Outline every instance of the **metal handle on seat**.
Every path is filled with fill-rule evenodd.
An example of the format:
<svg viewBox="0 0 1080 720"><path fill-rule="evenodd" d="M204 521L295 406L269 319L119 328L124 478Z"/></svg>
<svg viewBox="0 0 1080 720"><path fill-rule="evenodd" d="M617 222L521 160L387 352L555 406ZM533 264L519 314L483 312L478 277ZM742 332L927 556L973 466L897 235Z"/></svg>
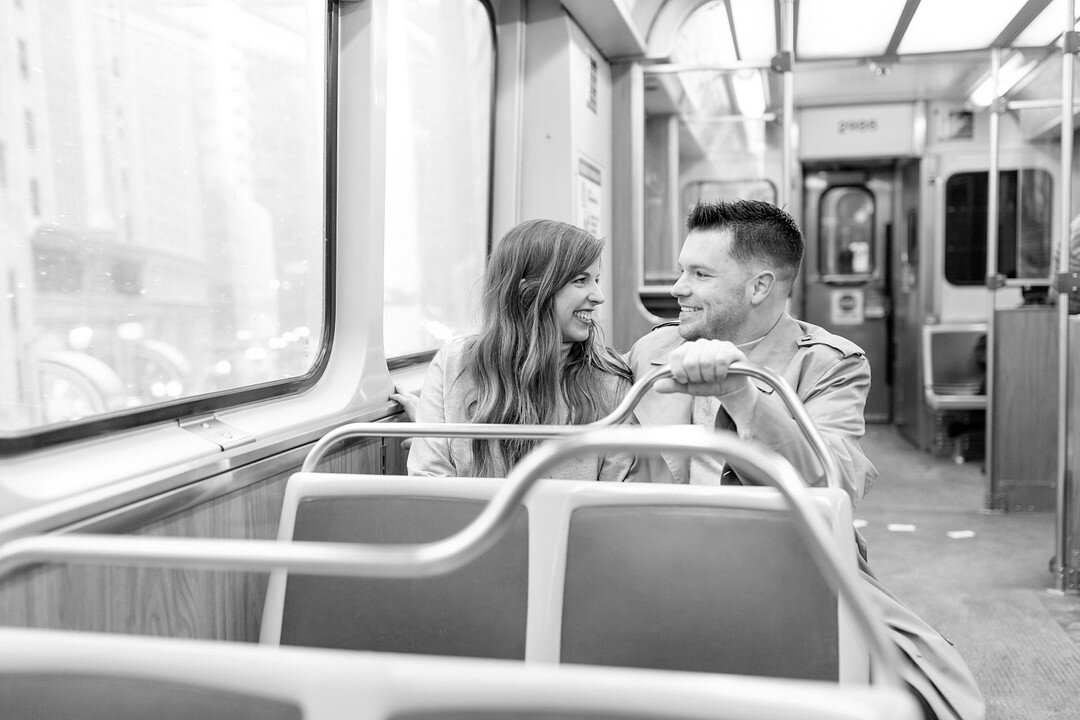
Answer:
<svg viewBox="0 0 1080 720"><path fill-rule="evenodd" d="M578 426L556 425L516 425L465 423L351 423L332 430L321 438L309 452L301 468L302 472L313 472L331 447L345 439L368 436L542 439L576 434L589 430L621 424L629 420L638 403L658 380L672 378L670 367L663 364L641 377L629 390L623 400L610 414L591 424ZM823 468L827 487L843 488L838 466L826 443L795 392L781 375L765 367L743 362L734 362L728 369L728 374L743 375L760 380L770 386L780 397L814 451Z"/></svg>
<svg viewBox="0 0 1080 720"><path fill-rule="evenodd" d="M419 577L446 573L463 566L493 546L508 527L515 509L535 482L564 459L584 452L606 450L671 450L704 453L736 460L759 481L777 488L787 500L797 518L796 524L810 547L812 557L850 607L866 639L881 680L900 686L897 654L875 624L873 611L860 593L854 573L843 564L799 476L789 462L776 453L739 440L733 433L694 427L615 427L585 431L575 436L559 438L534 448L512 471L480 514L461 531L436 542L406 545L382 545L314 542L117 536L78 534L41 536L18 539L0 546L0 578L27 565L60 561L98 565L122 562L156 566L268 572L279 569L299 573L342 576Z"/></svg>
<svg viewBox="0 0 1080 720"><path fill-rule="evenodd" d="M747 363L737 362L730 366L729 373L743 374L766 383L778 394L814 451L823 468L827 487L840 489L844 489L838 465L826 442L795 391L781 375L766 367Z"/></svg>

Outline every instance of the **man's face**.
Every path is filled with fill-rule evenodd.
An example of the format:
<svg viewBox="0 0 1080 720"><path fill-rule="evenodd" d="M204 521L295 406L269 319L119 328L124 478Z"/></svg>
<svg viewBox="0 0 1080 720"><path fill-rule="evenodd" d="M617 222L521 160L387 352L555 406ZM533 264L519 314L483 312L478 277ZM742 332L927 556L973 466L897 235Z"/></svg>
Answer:
<svg viewBox="0 0 1080 720"><path fill-rule="evenodd" d="M732 237L731 230L691 231L685 241L679 259L680 276L670 291L678 299L680 307L680 335L686 340L713 339L740 342L745 341L741 333L750 315L749 288L751 272L729 254Z"/></svg>

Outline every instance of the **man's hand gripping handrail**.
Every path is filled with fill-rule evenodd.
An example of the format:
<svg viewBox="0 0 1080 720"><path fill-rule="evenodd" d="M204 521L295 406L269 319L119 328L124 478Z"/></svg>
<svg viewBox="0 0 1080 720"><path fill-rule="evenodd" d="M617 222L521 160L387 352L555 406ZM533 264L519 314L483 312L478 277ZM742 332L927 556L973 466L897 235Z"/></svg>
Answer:
<svg viewBox="0 0 1080 720"><path fill-rule="evenodd" d="M321 438L309 452L301 468L305 472L313 472L330 448L345 439L367 436L543 439L580 433L589 430L622 424L630 419L638 403L657 381L673 377L668 365L659 366L642 377L632 386L619 406L607 416L591 424L578 426L558 425L514 425L467 423L351 423L332 430ZM796 393L782 376L767 368L743 362L735 362L728 368L728 374L748 376L766 383L779 395L810 444L823 468L827 487L843 488L837 463Z"/></svg>
<svg viewBox="0 0 1080 720"><path fill-rule="evenodd" d="M0 547L0 578L27 565L45 562L67 562L99 565L120 563L219 570L262 571L285 570L297 573L342 576L419 577L447 573L468 563L492 547L507 528L514 511L536 480L568 458L582 453L614 450L643 451L671 450L709 454L735 460L755 481L777 488L790 505L814 560L848 605L866 641L875 664L875 679L900 688L899 661L895 649L886 639L876 615L860 591L854 572L842 561L802 481L790 463L776 453L738 439L733 433L694 427L615 427L585 430L540 445L518 463L484 509L469 525L450 537L430 543L407 545L388 545L250 540L115 536L79 534L37 536L14 540Z"/></svg>

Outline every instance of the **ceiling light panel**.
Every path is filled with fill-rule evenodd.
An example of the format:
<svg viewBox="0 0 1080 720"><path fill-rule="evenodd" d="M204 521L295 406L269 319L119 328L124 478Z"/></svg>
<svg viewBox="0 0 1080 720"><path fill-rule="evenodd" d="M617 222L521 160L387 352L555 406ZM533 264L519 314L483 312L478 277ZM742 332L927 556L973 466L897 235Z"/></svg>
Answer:
<svg viewBox="0 0 1080 720"><path fill-rule="evenodd" d="M855 58L880 56L886 50L906 0L800 0L798 7L796 51L798 59ZM849 32L849 28L858 28L858 32Z"/></svg>
<svg viewBox="0 0 1080 720"><path fill-rule="evenodd" d="M985 0L923 0L919 5L897 51L901 54L941 52L987 48L1016 15L1019 3L989 2Z"/></svg>
<svg viewBox="0 0 1080 720"><path fill-rule="evenodd" d="M729 0L733 16L737 45L743 62L767 65L778 50L776 43L777 32L774 3L760 0Z"/></svg>
<svg viewBox="0 0 1080 720"><path fill-rule="evenodd" d="M1018 47L1039 47L1049 45L1057 40L1062 33L1066 20L1065 0L1054 0L1020 33L1012 45Z"/></svg>

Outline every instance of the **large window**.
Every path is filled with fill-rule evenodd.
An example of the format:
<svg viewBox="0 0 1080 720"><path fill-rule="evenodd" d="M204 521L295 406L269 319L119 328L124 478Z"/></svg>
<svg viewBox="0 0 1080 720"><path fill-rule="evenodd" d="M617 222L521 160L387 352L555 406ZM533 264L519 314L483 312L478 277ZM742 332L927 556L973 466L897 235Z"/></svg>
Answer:
<svg viewBox="0 0 1080 720"><path fill-rule="evenodd" d="M1053 189L1050 174L1042 169L1005 170L999 173L998 272L1008 278L1032 279L1045 283L1049 274ZM983 285L986 281L988 172L967 172L952 175L946 183L945 278L954 285Z"/></svg>
<svg viewBox="0 0 1080 720"><path fill-rule="evenodd" d="M3 172L0 201L0 435L20 435L105 414L124 415L169 405L178 415L193 408L193 398L202 397L201 411L237 400L228 393L247 388L248 398L283 392L314 370L324 339L327 10L325 0L37 0L8 12L0 33L0 49L18 46L29 70L19 82L6 81L0 114ZM6 54L0 70L12 72Z"/></svg>
<svg viewBox="0 0 1080 720"><path fill-rule="evenodd" d="M387 205L385 263L384 345L388 359L401 359L437 349L444 341L471 331L479 279L484 269L489 232L490 185L494 75L494 31L488 7L478 0L397 0L391 2L387 105Z"/></svg>

